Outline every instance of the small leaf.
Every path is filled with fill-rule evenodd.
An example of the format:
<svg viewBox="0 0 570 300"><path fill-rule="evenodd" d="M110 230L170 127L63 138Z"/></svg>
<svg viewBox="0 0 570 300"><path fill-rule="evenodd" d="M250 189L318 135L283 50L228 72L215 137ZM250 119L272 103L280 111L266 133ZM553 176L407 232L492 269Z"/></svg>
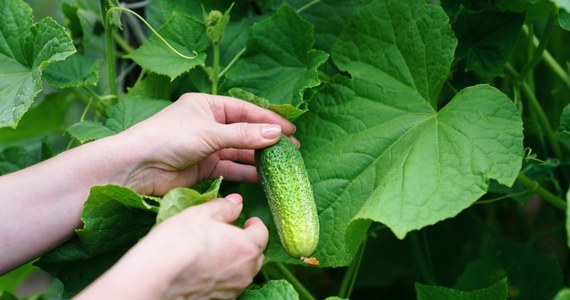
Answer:
<svg viewBox="0 0 570 300"><path fill-rule="evenodd" d="M249 31L249 37L246 52L226 74L225 88L239 87L246 90L275 104L290 104L297 107L304 101L303 94L306 89L320 85L317 69L328 59L328 53L313 49L313 25L300 18L290 6L286 5L269 18L253 25Z"/></svg>
<svg viewBox="0 0 570 300"><path fill-rule="evenodd" d="M189 207L201 204L218 197L219 190L222 180L222 176L211 183L209 188L204 192L202 193L194 189L183 187L175 188L166 193L160 202L160 206L156 220L157 223L164 221L164 220L177 214Z"/></svg>
<svg viewBox="0 0 570 300"><path fill-rule="evenodd" d="M462 291L446 287L425 285L416 282L416 294L418 300L495 300L503 300L508 299L507 286L507 280L506 278L486 288L470 291Z"/></svg>
<svg viewBox="0 0 570 300"><path fill-rule="evenodd" d="M141 80L138 80L134 86L128 89L128 96L137 96L145 98L158 99L170 99L173 87L168 77L150 72L148 72L146 76Z"/></svg>
<svg viewBox="0 0 570 300"><path fill-rule="evenodd" d="M271 280L258 289L246 289L238 298L238 300L298 300L299 296L297 292L290 283L285 280Z"/></svg>
<svg viewBox="0 0 570 300"><path fill-rule="evenodd" d="M205 25L193 18L182 14L174 14L170 20L157 30L157 31L174 49L187 56L193 57L195 52L199 55L191 59L182 57L177 54L155 35L154 35L135 51L126 56L145 68L155 73L170 77L171 81L186 72L198 66L204 66L206 55L204 52L208 46L208 42Z"/></svg>
<svg viewBox="0 0 570 300"><path fill-rule="evenodd" d="M289 104L271 104L268 100L261 97L255 95L245 90L238 88L233 88L228 91L231 96L237 98L244 100L259 106L270 110L280 115L286 119L292 122L294 121L308 110L306 108L302 109L293 106Z"/></svg>

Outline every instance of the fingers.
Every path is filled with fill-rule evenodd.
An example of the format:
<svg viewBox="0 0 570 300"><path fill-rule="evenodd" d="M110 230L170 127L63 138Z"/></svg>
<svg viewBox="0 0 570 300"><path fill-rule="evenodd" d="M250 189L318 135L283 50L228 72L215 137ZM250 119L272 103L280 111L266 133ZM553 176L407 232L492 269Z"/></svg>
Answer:
<svg viewBox="0 0 570 300"><path fill-rule="evenodd" d="M260 149L276 143L281 136L281 128L279 125L271 124L249 123L235 123L231 124L217 124L212 130L214 134L210 134L206 137L211 145L217 150L226 148L249 149Z"/></svg>
<svg viewBox="0 0 570 300"><path fill-rule="evenodd" d="M194 213L204 216L226 223L230 223L235 221L239 216L243 207L242 202L242 197L238 194L230 194L224 198L220 198L212 200L200 205L195 207Z"/></svg>
<svg viewBox="0 0 570 300"><path fill-rule="evenodd" d="M224 161L219 161L215 168L211 173L210 178L217 178L223 176L225 180L241 182L257 182L259 181L257 172L255 166L251 165L242 164L227 160L222 160Z"/></svg>
<svg viewBox="0 0 570 300"><path fill-rule="evenodd" d="M249 219L244 223L244 231L251 241L253 241L256 245L260 247L260 249L264 249L267 245L269 237L269 233L267 228L264 224L258 217L253 217Z"/></svg>
<svg viewBox="0 0 570 300"><path fill-rule="evenodd" d="M223 149L219 151L219 158L222 160L229 160L238 162L246 164L254 164L255 162L254 155L254 151L247 149L236 149L231 148L227 149Z"/></svg>
<svg viewBox="0 0 570 300"><path fill-rule="evenodd" d="M248 102L230 97L220 96L208 95L207 99L210 101L214 108L214 112L219 122L227 124L241 122L278 124L282 128L282 132L287 135L294 134L295 128L293 124L274 112L264 109Z"/></svg>

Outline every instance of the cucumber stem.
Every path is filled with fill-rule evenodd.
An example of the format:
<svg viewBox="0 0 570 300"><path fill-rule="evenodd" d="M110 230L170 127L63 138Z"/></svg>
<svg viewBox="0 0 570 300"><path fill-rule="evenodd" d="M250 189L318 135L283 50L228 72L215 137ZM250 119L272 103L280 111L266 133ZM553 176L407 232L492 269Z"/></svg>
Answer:
<svg viewBox="0 0 570 300"><path fill-rule="evenodd" d="M351 264L348 268L343 278L339 292L339 297L345 299L349 299L352 293L359 271L364 254L367 242L367 238L365 238L360 246L358 251Z"/></svg>
<svg viewBox="0 0 570 300"><path fill-rule="evenodd" d="M292 273L288 268L281 263L274 263L277 267L289 282L295 289L300 295L301 299L312 300L316 300L316 299Z"/></svg>

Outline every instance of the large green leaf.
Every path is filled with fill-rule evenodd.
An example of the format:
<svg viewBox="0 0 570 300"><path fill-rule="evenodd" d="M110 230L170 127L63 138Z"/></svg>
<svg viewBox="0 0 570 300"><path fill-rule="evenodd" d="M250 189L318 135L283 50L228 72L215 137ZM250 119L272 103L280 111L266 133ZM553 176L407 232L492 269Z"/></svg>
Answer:
<svg viewBox="0 0 570 300"><path fill-rule="evenodd" d="M93 187L84 207L81 218L84 224L83 228L77 230L77 236L73 239L44 255L36 264L64 283L66 295L70 296L78 292L99 276L111 266L131 247L148 232L155 222L157 208L146 203L143 198L127 188L115 186L105 186L101 187Z"/></svg>
<svg viewBox="0 0 570 300"><path fill-rule="evenodd" d="M10 126L15 127L22 116L28 109L37 95L42 89L41 73L51 63L64 59L76 51L71 40L63 28L52 19L46 18L32 25L32 10L23 0L0 0L0 62L0 127Z"/></svg>
<svg viewBox="0 0 570 300"><path fill-rule="evenodd" d="M193 18L182 14L174 14L171 19L158 29L158 33L177 51L187 56L193 57L193 53L197 53L197 56L193 58L186 58L177 54L164 43L158 36L154 35L135 51L126 56L132 59L143 67L155 73L168 76L172 80L195 67L204 65L206 57L205 51L208 46L208 41L204 24Z"/></svg>
<svg viewBox="0 0 570 300"><path fill-rule="evenodd" d="M188 188L178 188L171 191L162 199L154 197L144 197L125 187L110 185L93 187L83 209L81 217L84 226L76 231L76 235L73 239L42 256L36 264L63 282L67 297L77 293L109 268L157 223L157 215L160 215L159 221L176 214L188 207L199 204L216 197L222 178L209 182L205 182L206 187L204 192Z"/></svg>
<svg viewBox="0 0 570 300"><path fill-rule="evenodd" d="M325 52L313 49L313 25L301 19L290 6L286 5L269 18L255 24L250 28L246 54L226 73L226 88L240 87L275 104L290 104L297 106L303 102L303 93L306 89L321 84L316 69L327 60L328 56Z"/></svg>
<svg viewBox="0 0 570 300"><path fill-rule="evenodd" d="M297 121L298 137L315 194L321 222L320 243L315 254L322 264L335 266L349 264L371 221L386 224L398 238L402 238L409 232L454 216L469 206L485 193L492 178L505 185L512 185L522 162L522 124L518 111L506 96L489 85L480 85L464 89L441 111L435 111L428 100L436 98L452 61L455 42L445 14L440 8L414 0L402 1L378 1L359 10L339 39L333 51L333 58L340 68L349 72L353 79L339 79L324 90L310 103L309 111Z"/></svg>
<svg viewBox="0 0 570 300"><path fill-rule="evenodd" d="M488 287L477 290L469 291L463 291L445 287L425 285L416 283L417 300L495 300L504 300L508 299L507 286L507 279L505 278Z"/></svg>

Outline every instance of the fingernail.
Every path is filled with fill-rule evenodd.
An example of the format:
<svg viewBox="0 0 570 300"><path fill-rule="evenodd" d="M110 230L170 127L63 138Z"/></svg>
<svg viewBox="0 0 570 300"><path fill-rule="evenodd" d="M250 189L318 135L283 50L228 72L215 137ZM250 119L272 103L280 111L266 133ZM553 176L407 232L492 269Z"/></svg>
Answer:
<svg viewBox="0 0 570 300"><path fill-rule="evenodd" d="M228 195L224 198L236 204L241 204L243 199L242 198L239 194L232 194Z"/></svg>
<svg viewBox="0 0 570 300"><path fill-rule="evenodd" d="M267 125L263 127L261 131L262 137L266 139L274 139L280 136L281 132L281 127L278 125Z"/></svg>

